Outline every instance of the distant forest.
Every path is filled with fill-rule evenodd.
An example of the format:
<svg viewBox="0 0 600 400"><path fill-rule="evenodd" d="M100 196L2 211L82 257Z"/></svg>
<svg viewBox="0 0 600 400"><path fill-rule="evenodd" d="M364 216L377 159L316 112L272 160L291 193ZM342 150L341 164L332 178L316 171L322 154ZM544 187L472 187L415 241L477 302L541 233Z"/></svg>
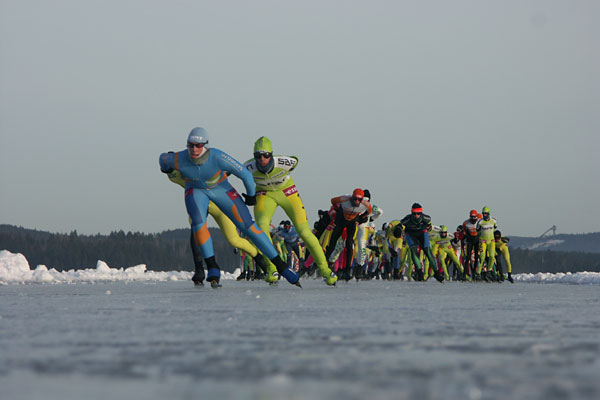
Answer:
<svg viewBox="0 0 600 400"><path fill-rule="evenodd" d="M193 270L193 262L190 246L190 229L169 230L158 234L150 234L116 231L106 235L79 235L75 230L69 234L58 234L22 228L9 225L0 225L0 250L7 250L14 253L22 253L27 259L32 269L41 264L60 271L74 269L95 268L98 260L103 260L112 268L129 267L145 263L148 269L157 271L172 270ZM560 272L578 272L583 271L600 272L600 258L598 254L569 251L539 251L510 248L513 273ZM219 229L210 228L217 261L224 271L233 272L239 265L239 257L227 242Z"/></svg>
<svg viewBox="0 0 600 400"><path fill-rule="evenodd" d="M75 230L69 234L57 234L0 224L0 250L7 250L13 253L21 253L26 257L32 269L41 264L59 271L78 269L95 268L98 260L104 261L112 268L129 267L145 263L149 270L161 271L174 270L195 270L190 245L190 229L169 230L158 234L149 234L118 231L112 232L108 235L79 235ZM217 261L223 270L233 272L239 265L239 259L218 228L209 228L212 237Z"/></svg>

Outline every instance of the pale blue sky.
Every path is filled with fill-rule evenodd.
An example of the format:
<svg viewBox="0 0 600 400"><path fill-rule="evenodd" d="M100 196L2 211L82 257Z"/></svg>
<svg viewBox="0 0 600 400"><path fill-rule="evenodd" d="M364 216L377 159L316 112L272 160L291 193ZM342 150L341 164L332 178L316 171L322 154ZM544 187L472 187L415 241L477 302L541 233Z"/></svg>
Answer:
<svg viewBox="0 0 600 400"><path fill-rule="evenodd" d="M600 3L596 1L309 1L60 1L0 0L0 222L55 232L106 233L115 230L154 232L188 226L182 191L159 172L158 157L162 151L183 149L189 129L203 125L211 136L211 143L243 162L251 157L253 140L264 134L273 140L276 154L297 155L301 162L293 175L312 224L319 208L328 208L330 197L351 192L354 187L369 188L387 220L403 217L417 200L436 223L454 227L465 219L469 210L489 205L504 234L535 236L556 223L559 233L600 232L600 163L597 156L600 145Z"/></svg>

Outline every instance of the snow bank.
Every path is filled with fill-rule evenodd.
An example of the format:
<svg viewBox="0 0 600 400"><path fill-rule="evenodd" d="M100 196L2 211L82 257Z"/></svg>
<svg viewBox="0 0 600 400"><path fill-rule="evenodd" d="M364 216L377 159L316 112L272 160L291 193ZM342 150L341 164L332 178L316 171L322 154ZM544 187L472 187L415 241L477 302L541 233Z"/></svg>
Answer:
<svg viewBox="0 0 600 400"><path fill-rule="evenodd" d="M21 254L14 254L3 249L0 253L0 284L17 283L66 283L89 282L126 281L169 281L190 280L193 272L185 271L148 271L144 264L126 268L111 268L104 261L98 260L97 264L95 269L85 269L64 271L50 270L44 265L39 265L32 271L26 258ZM236 274L222 272L222 279L235 279Z"/></svg>
<svg viewBox="0 0 600 400"><path fill-rule="evenodd" d="M516 281L523 282L546 283L557 283L580 284L600 284L600 273L594 272L582 272L572 273L553 273L519 274L512 276Z"/></svg>

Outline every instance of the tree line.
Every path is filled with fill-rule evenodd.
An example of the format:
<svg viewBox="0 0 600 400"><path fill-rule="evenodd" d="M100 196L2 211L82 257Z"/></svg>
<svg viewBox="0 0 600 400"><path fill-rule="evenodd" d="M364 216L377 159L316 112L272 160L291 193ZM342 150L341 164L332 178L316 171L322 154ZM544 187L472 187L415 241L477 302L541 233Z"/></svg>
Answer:
<svg viewBox="0 0 600 400"><path fill-rule="evenodd" d="M195 270L190 245L190 229L182 229L166 231L159 234L150 234L115 231L107 235L79 235L75 230L69 234L58 234L22 229L7 229L5 224L0 231L0 250L7 250L13 253L21 253L26 257L32 269L41 264L59 271L78 269L95 268L98 260L105 261L110 267L117 268L146 264L147 269L157 271L180 270ZM226 241L220 230L216 228L209 228L213 241L217 261L224 271L233 272L239 265L239 256L235 254L232 248Z"/></svg>
<svg viewBox="0 0 600 400"><path fill-rule="evenodd" d="M115 231L107 235L79 235L75 230L68 234L56 234L7 225L0 225L0 249L23 254L27 259L32 269L41 264L60 271L74 269L95 268L98 260L104 260L110 267L117 268L146 264L149 270L161 271L172 270L184 270L193 271L194 266L190 246L190 229L169 230L158 234L150 234ZM510 248L513 273L562 272L578 272L583 271L600 272L600 261L597 254L568 251L539 251ZM224 271L233 272L240 265L239 256L227 242L219 229L209 228L213 241L217 261Z"/></svg>

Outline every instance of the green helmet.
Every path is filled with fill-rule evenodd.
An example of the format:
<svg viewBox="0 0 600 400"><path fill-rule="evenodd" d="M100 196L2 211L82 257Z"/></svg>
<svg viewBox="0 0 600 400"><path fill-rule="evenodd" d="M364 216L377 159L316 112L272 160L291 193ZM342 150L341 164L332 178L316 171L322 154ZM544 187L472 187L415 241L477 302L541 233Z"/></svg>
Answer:
<svg viewBox="0 0 600 400"><path fill-rule="evenodd" d="M448 231L447 226L443 225L441 225L440 228L440 232L445 232L447 233Z"/></svg>
<svg viewBox="0 0 600 400"><path fill-rule="evenodd" d="M267 137L263 136L256 140L256 141L254 145L254 153L261 152L271 153L273 152L272 143Z"/></svg>
<svg viewBox="0 0 600 400"><path fill-rule="evenodd" d="M490 211L490 208L488 206L484 206L482 210L482 214L484 213L488 213L489 215Z"/></svg>

